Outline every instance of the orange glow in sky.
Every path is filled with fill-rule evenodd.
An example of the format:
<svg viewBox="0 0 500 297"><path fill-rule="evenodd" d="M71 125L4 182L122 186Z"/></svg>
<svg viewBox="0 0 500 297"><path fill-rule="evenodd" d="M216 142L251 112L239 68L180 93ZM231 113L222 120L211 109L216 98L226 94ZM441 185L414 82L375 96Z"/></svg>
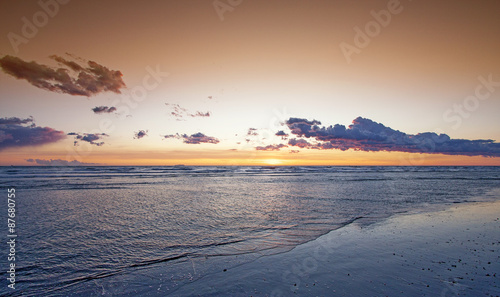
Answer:
<svg viewBox="0 0 500 297"><path fill-rule="evenodd" d="M412 1L408 0L344 1L222 1L228 5L222 8L210 0L180 1L71 1L67 3L30 1L0 1L0 166L19 165L43 165L52 160L98 165L265 165L500 165L500 118L498 114L500 107L500 1Z"/></svg>

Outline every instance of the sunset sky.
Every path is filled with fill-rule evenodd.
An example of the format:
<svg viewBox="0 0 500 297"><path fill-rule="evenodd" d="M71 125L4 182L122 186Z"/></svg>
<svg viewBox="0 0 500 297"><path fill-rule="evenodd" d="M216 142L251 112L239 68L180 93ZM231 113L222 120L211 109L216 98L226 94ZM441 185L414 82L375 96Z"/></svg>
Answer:
<svg viewBox="0 0 500 297"><path fill-rule="evenodd" d="M494 165L500 164L500 1L386 1L201 0L191 1L8 1L0 0L0 165L41 165L90 163L104 165Z"/></svg>

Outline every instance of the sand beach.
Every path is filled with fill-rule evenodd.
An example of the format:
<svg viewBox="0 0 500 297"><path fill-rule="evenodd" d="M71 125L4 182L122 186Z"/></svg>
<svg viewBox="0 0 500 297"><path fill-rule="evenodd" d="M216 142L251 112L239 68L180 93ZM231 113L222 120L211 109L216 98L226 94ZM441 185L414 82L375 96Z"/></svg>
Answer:
<svg viewBox="0 0 500 297"><path fill-rule="evenodd" d="M224 270L183 286L168 294L175 296L496 296L500 295L500 201L451 205L448 209L440 211L397 215L381 222L365 225L361 219L348 226L331 232L317 239L301 245L288 252L259 258L254 262Z"/></svg>

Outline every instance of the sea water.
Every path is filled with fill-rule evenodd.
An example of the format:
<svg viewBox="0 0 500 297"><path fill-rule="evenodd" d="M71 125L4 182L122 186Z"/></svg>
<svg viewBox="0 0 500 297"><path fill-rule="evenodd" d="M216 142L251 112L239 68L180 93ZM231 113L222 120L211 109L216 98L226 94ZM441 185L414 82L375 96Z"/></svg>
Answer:
<svg viewBox="0 0 500 297"><path fill-rule="evenodd" d="M4 227L4 240L7 241L7 189L15 188L16 266L16 290L8 288L4 277L0 293L7 296L129 296L147 294L167 295L186 283L194 281L209 274L271 254L285 252L300 244L356 221L368 224L401 212L424 211L450 204L495 199L500 185L500 167L242 167L238 166L214 167L169 166L165 167L0 167L0 182L4 196L1 217ZM8 246L4 245L0 263L3 270L8 270Z"/></svg>

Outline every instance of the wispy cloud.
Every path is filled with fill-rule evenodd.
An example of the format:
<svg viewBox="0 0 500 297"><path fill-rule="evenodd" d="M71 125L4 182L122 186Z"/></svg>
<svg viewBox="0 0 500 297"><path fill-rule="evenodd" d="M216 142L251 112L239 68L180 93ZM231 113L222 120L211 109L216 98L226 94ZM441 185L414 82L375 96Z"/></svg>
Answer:
<svg viewBox="0 0 500 297"><path fill-rule="evenodd" d="M110 136L105 133L81 133L71 132L67 134L67 135L75 137L74 144L76 147L81 141L86 142L87 142L93 145L100 146L106 144L102 141L98 140L102 140L104 136Z"/></svg>
<svg viewBox="0 0 500 297"><path fill-rule="evenodd" d="M189 144L196 144L207 143L216 144L220 142L217 138L209 136L206 135L200 132L190 135L184 134L180 134L166 135L163 137L167 139L170 138L182 139L184 143Z"/></svg>
<svg viewBox="0 0 500 297"><path fill-rule="evenodd" d="M179 119L179 120L184 118L185 117L210 117L211 115L209 111L205 112L199 111L197 111L193 113L182 107L178 104L175 104L165 103L165 105L170 107L172 111L169 113L173 116Z"/></svg>
<svg viewBox="0 0 500 297"><path fill-rule="evenodd" d="M76 160L70 161L58 159L53 160L53 159L48 160L44 159L33 159L28 159L24 160L29 163L34 163L38 165L45 166L92 166L101 165L103 164L95 163L88 163L80 162Z"/></svg>
<svg viewBox="0 0 500 297"><path fill-rule="evenodd" d="M97 107L92 108L92 111L97 114L108 113L112 113L116 111L117 110L116 107L101 106L97 106Z"/></svg>
<svg viewBox="0 0 500 297"><path fill-rule="evenodd" d="M140 130L134 133L134 139L140 139L146 136L147 136L148 130Z"/></svg>
<svg viewBox="0 0 500 297"><path fill-rule="evenodd" d="M59 131L49 127L39 127L35 125L33 118L29 118L23 119L15 117L8 118L0 118L0 150L14 147L37 146L56 142L67 137L63 131Z"/></svg>
<svg viewBox="0 0 500 297"><path fill-rule="evenodd" d="M68 60L59 56L53 55L49 57L59 63L59 67L54 67L41 64L34 61L28 62L13 56L7 55L0 59L0 66L4 72L18 79L24 79L34 86L46 90L59 93L63 93L78 96L85 96L89 97L104 92L110 91L116 93L121 93L120 89L127 87L122 79L122 73L119 71L111 70L93 61L89 61L83 66L74 61Z"/></svg>
<svg viewBox="0 0 500 297"><path fill-rule="evenodd" d="M452 139L446 134L438 134L430 132L419 133L415 135L407 134L403 132L390 128L366 118L358 117L353 122L347 129L344 125L337 124L333 126L320 126L321 122L314 120L310 121L305 119L297 118L290 118L286 123L292 134L300 138L293 138L288 141L289 146L296 146L301 148L316 149L338 149L344 151L350 149L362 151L392 151L416 153L424 153L454 155L500 157L500 143L497 143L493 140L478 140Z"/></svg>
<svg viewBox="0 0 500 297"><path fill-rule="evenodd" d="M247 134L247 136L257 136L259 135L256 128L249 128Z"/></svg>
<svg viewBox="0 0 500 297"><path fill-rule="evenodd" d="M276 145L258 146L257 145L256 150L267 151L278 151L282 148L287 147L287 145L282 144L278 144Z"/></svg>

